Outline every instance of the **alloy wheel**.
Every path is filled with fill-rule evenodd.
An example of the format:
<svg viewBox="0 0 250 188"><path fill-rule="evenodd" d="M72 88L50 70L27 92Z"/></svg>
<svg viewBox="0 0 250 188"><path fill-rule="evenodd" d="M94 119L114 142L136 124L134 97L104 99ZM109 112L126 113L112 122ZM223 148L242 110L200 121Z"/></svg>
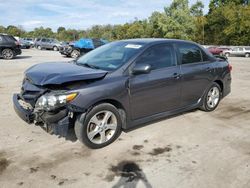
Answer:
<svg viewBox="0 0 250 188"><path fill-rule="evenodd" d="M10 49L6 49L2 51L2 55L4 59L12 59L14 56L13 51Z"/></svg>
<svg viewBox="0 0 250 188"><path fill-rule="evenodd" d="M88 123L87 128L87 134L88 138L92 143L97 144L102 144L110 140L114 135L116 131L117 127L117 119L115 115L110 111L105 110L97 113L93 116L92 117Z"/></svg>
<svg viewBox="0 0 250 188"><path fill-rule="evenodd" d="M218 87L212 87L209 91L207 97L207 105L209 108L213 108L216 107L217 103L218 104L220 97L220 89L219 91Z"/></svg>

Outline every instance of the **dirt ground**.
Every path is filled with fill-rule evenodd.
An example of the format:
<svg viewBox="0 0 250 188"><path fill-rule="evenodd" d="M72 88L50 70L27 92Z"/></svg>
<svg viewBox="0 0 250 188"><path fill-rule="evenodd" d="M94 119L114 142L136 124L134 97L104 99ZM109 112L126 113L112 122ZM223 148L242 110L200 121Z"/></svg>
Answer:
<svg viewBox="0 0 250 188"><path fill-rule="evenodd" d="M36 63L58 61L69 61L70 59L61 56L58 52L48 51L23 50L23 54L16 59L7 61L0 58L0 98L1 102L0 109L0 188L23 187L66 187L97 188L124 187L185 188L250 188L250 182L250 62L250 58L229 58L233 68L233 73L232 93L222 101L216 111L208 113L197 110L156 122L121 135L119 139L109 146L99 150L90 150L77 141L67 140L48 134L38 126L28 125L19 118L15 113L12 106L12 94L20 90L24 70Z"/></svg>

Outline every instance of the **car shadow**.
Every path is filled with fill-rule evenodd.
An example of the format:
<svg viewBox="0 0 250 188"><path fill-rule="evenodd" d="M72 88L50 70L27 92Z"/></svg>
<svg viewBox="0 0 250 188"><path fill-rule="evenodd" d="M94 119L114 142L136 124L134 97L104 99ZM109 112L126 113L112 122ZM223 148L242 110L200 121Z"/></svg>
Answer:
<svg viewBox="0 0 250 188"><path fill-rule="evenodd" d="M17 56L12 60L19 59L27 59L33 57L31 56Z"/></svg>

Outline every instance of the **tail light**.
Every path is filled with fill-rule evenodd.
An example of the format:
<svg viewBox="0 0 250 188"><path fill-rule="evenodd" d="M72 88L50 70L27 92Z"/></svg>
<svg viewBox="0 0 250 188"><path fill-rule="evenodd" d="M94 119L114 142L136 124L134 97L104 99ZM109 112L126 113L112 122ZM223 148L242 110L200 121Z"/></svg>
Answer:
<svg viewBox="0 0 250 188"><path fill-rule="evenodd" d="M229 73L230 72L232 71L232 65L228 64Z"/></svg>
<svg viewBox="0 0 250 188"><path fill-rule="evenodd" d="M15 41L15 44L18 46L20 46L20 42L19 41Z"/></svg>

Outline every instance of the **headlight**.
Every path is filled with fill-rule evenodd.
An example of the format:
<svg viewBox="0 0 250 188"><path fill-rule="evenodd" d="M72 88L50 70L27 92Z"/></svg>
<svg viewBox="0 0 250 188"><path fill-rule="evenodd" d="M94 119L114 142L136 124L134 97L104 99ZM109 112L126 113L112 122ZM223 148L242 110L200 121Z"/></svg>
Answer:
<svg viewBox="0 0 250 188"><path fill-rule="evenodd" d="M47 94L40 97L37 101L35 105L36 110L37 109L40 109L48 111L54 110L61 107L66 106L64 105L73 100L74 100L78 93L71 93L69 94Z"/></svg>

